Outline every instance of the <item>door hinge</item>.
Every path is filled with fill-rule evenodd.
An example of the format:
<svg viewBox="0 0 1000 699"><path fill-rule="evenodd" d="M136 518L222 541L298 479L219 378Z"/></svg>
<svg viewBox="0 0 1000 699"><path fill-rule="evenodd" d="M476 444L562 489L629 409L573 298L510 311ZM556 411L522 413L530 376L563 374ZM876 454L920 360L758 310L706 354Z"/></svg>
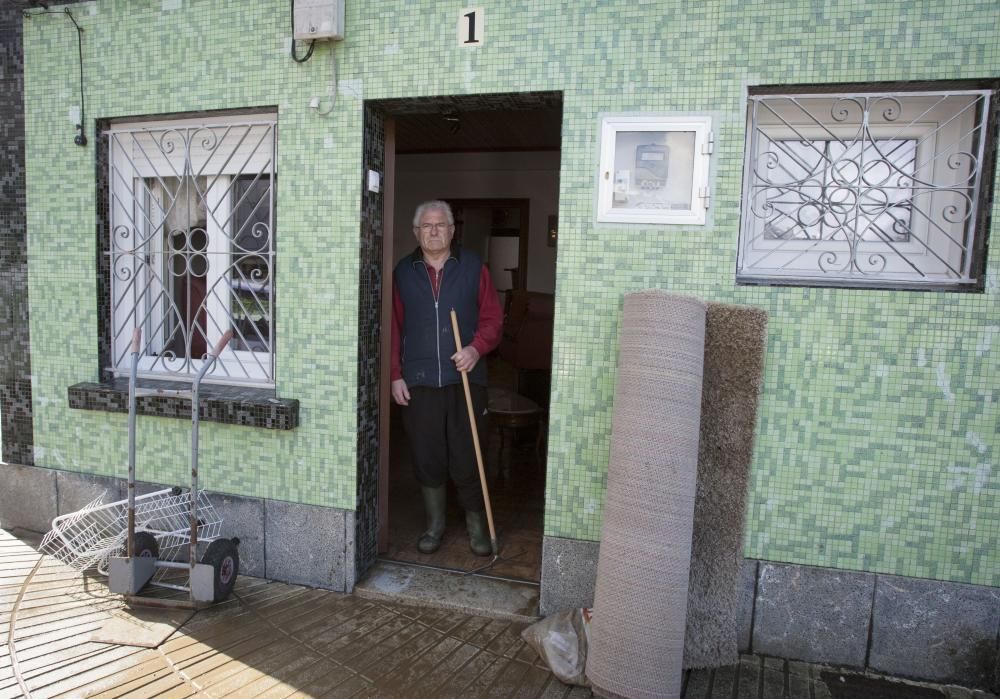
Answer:
<svg viewBox="0 0 1000 699"><path fill-rule="evenodd" d="M714 151L714 131L710 130L708 134L706 142L702 146L702 154L707 155L711 155Z"/></svg>
<svg viewBox="0 0 1000 699"><path fill-rule="evenodd" d="M710 189L707 185L703 187L699 188L699 197L703 200L704 208L707 209L710 207L710 202L711 196Z"/></svg>

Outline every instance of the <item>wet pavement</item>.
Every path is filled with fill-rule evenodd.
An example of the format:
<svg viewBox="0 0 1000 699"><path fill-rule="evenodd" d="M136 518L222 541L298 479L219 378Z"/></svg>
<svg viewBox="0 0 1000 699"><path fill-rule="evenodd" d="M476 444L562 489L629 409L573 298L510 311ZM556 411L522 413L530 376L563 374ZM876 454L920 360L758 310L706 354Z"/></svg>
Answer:
<svg viewBox="0 0 1000 699"><path fill-rule="evenodd" d="M370 598L241 577L232 598L198 613L167 635L156 649L100 643L91 638L111 620L128 620L130 614L119 597L108 592L103 577L82 575L34 551L32 538L0 530L0 698L73 696L126 697L350 697L590 697L590 690L561 684L519 635L529 622L515 617L503 619L396 601L392 597ZM736 666L688 673L684 693L689 699L799 697L814 699L861 697L893 699L943 697L951 699L995 699L994 695L955 687L910 683L759 656L744 656Z"/></svg>

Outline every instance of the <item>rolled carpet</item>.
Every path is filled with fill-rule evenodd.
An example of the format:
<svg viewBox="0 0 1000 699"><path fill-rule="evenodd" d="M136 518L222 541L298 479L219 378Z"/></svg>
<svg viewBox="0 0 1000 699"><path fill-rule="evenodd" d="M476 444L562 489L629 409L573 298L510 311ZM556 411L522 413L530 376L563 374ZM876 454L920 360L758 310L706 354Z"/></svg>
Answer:
<svg viewBox="0 0 1000 699"><path fill-rule="evenodd" d="M595 610L586 673L598 695L637 698L680 697L698 453L706 307L699 299L650 290L626 295L624 301L606 495L594 601Z"/></svg>
<svg viewBox="0 0 1000 699"><path fill-rule="evenodd" d="M763 309L747 306L709 303L707 307L698 471L687 614L687 629L684 658L684 668L718 667L737 663L738 659L737 626L738 586L743 558L744 523L759 399L763 378L767 339L767 313Z"/></svg>

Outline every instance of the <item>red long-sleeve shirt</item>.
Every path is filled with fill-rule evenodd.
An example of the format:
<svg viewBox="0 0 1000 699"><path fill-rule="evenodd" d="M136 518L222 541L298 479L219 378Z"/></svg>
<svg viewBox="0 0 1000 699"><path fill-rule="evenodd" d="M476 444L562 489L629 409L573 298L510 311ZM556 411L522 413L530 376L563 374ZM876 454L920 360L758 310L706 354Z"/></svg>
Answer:
<svg viewBox="0 0 1000 699"><path fill-rule="evenodd" d="M482 265L477 300L479 315L478 325L473 339L470 344L482 358L499 345L502 333L503 313L487 267ZM393 305L391 339L391 380L403 379L401 352L401 340L405 309L398 289L393 286ZM444 269L439 273L432 267L425 264L435 297L437 297Z"/></svg>

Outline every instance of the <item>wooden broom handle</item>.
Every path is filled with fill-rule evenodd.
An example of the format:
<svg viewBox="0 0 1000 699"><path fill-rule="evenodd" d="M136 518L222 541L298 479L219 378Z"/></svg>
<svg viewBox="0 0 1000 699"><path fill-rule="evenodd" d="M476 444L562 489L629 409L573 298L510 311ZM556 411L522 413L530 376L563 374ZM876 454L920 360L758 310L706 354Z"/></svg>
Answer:
<svg viewBox="0 0 1000 699"><path fill-rule="evenodd" d="M489 531L495 555L497 551L496 543L497 539L494 524L486 476L470 389L467 373L464 369L461 373L475 451L486 511ZM462 351L461 340L456 311L451 308L450 315L457 353Z"/></svg>

